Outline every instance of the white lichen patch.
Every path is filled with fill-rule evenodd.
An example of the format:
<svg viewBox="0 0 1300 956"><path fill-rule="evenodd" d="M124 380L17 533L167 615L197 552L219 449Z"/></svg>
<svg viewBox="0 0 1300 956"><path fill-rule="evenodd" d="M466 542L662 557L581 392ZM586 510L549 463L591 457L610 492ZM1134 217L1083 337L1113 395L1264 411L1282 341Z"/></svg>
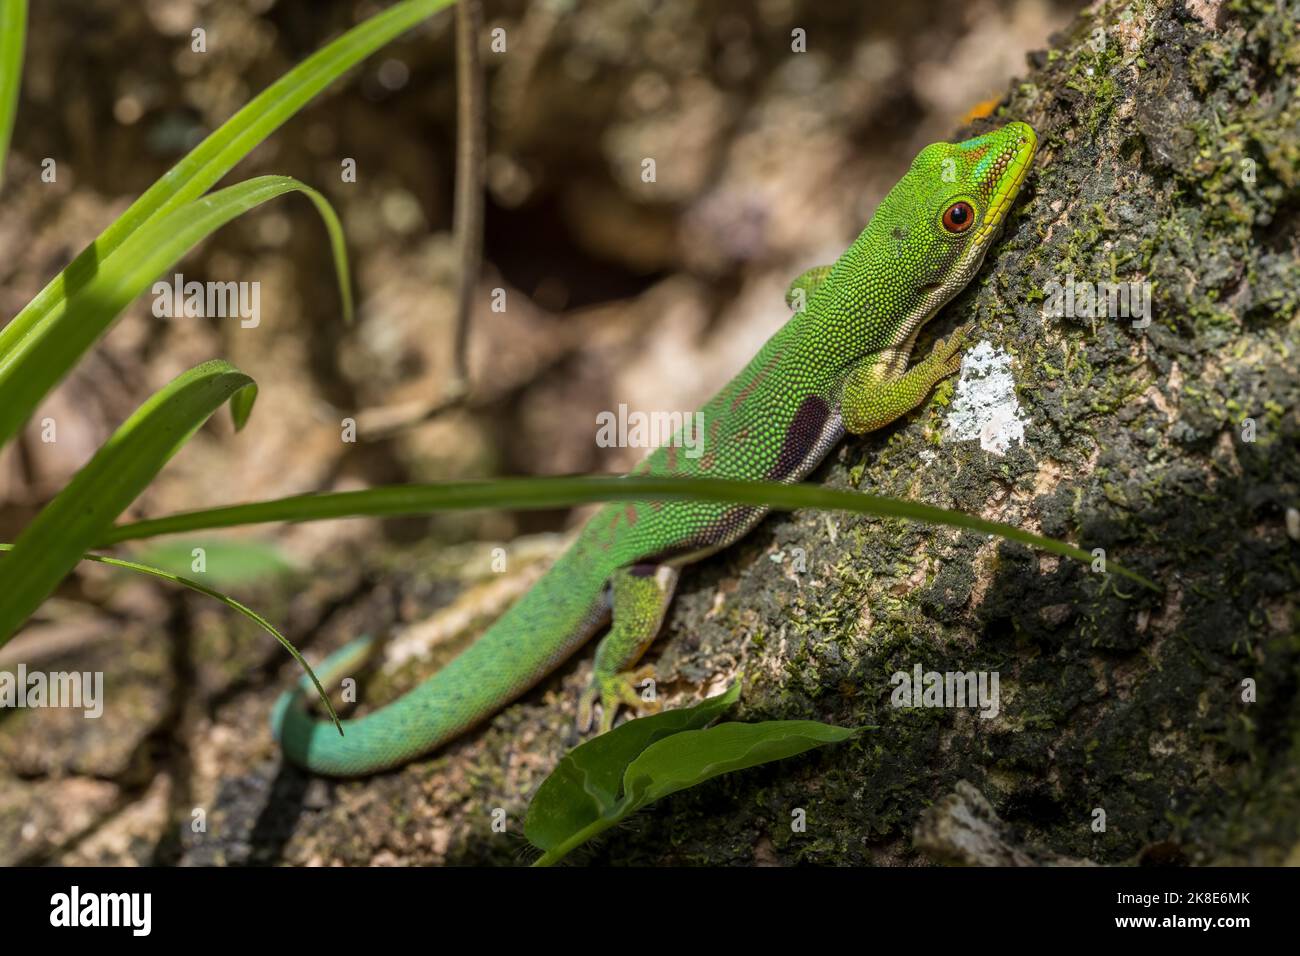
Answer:
<svg viewBox="0 0 1300 956"><path fill-rule="evenodd" d="M1023 416L1016 395L1010 355L985 340L968 350L963 357L959 379L946 421L945 438L950 441L979 440L981 448L999 455L1005 454L1012 442L1022 442L1027 421Z"/></svg>

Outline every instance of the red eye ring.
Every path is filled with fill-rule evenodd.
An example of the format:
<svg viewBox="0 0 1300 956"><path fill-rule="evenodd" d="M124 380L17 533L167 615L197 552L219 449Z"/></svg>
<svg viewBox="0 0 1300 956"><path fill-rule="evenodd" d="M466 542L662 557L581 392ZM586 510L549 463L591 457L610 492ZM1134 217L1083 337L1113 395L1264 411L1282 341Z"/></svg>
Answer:
<svg viewBox="0 0 1300 956"><path fill-rule="evenodd" d="M968 202L959 201L952 204L943 214L942 221L944 228L951 233L962 233L969 229L975 218L974 208Z"/></svg>

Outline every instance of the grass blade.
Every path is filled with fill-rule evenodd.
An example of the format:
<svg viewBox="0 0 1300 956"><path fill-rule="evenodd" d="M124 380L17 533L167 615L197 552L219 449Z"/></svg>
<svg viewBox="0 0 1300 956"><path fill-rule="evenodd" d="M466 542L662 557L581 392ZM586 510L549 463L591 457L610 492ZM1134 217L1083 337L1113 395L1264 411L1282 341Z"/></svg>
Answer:
<svg viewBox="0 0 1300 956"><path fill-rule="evenodd" d="M13 551L0 562L0 643L4 644L148 484L156 474L217 408L244 390L257 388L252 379L224 361L214 360L187 371L149 398L110 438L62 490L37 515L14 543Z"/></svg>
<svg viewBox="0 0 1300 956"><path fill-rule="evenodd" d="M27 8L26 0L0 0L0 183L3 183L5 166L14 123L21 83L26 26Z"/></svg>
<svg viewBox="0 0 1300 956"><path fill-rule="evenodd" d="M265 618L257 612L233 598L191 579L142 563L100 555L86 554L82 559L155 577L178 584L217 600L244 616L275 638L301 666L314 685L339 732L343 733L340 721L315 673L294 645ZM0 552L12 551L14 545L0 542Z"/></svg>
<svg viewBox="0 0 1300 956"><path fill-rule="evenodd" d="M708 479L630 476L514 479L399 485L356 491L304 495L192 512L120 525L96 540L97 547L157 535L279 521L306 521L349 517L417 515L435 511L492 508L529 510L613 500L692 500L757 505L782 511L810 508L906 519L990 534L1090 564L1093 554L1061 541L1026 532L1014 526L916 502L824 488L816 485ZM1156 592L1161 589L1144 577L1109 560L1105 567Z"/></svg>
<svg viewBox="0 0 1300 956"><path fill-rule="evenodd" d="M220 537L178 538L172 537L147 544L132 550L129 556L134 561L165 571L183 575L194 570L198 551L202 556L202 577L214 587L229 591L253 584L264 585L284 580L297 569L295 563L271 541L242 537Z"/></svg>
<svg viewBox="0 0 1300 956"><path fill-rule="evenodd" d="M295 191L304 193L313 202L326 225L338 274L345 318L351 318L351 295L342 228L335 213L324 196L289 176L262 176L231 186L151 221L124 242L110 263L105 263L86 283L56 305L23 342L21 357L0 369L0 447L20 428L46 394L63 378L81 356L105 332L123 308L200 241L237 216L273 198Z"/></svg>
<svg viewBox="0 0 1300 956"><path fill-rule="evenodd" d="M159 215L176 210L203 195L252 150L344 72L415 25L452 4L455 0L405 0L364 21L304 60L242 108L157 181L95 239L0 332L0 373L21 354L21 343L70 290L93 276L141 226ZM10 435L0 431L0 446Z"/></svg>

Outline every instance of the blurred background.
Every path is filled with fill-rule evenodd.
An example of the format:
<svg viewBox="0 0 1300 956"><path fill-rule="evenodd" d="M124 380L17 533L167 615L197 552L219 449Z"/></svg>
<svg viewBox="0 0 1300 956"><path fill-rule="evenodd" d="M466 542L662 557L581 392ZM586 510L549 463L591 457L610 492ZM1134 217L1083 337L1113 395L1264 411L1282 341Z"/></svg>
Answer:
<svg viewBox="0 0 1300 956"><path fill-rule="evenodd" d="M290 174L325 192L344 220L359 308L355 327L343 325L323 229L308 201L289 196L235 221L179 265L187 280L260 282L261 324L243 329L236 319L154 318L148 295L136 303L37 414L57 422L58 441L43 443L36 425L0 456L0 540L9 540L141 401L181 371L207 358L225 357L257 380L262 392L251 425L237 436L221 415L187 446L130 512L135 516L325 489L470 476L620 472L640 453L595 446L595 413L608 408L691 409L729 376L787 316L781 295L791 276L839 255L912 155L927 142L949 137L1025 68L1025 59L1083 5L1075 0L933 0L923 3L642 0L487 2L482 50L488 90L484 268L472 309L470 403L382 441L342 442L342 422L438 399L449 380L457 259L451 237L456 102L452 15L447 11L382 51L274 134L227 181L262 173ZM117 213L243 103L329 39L381 7L376 3L167 0L33 4L25 74L9 172L0 201L0 317L9 318ZM376 522L338 522L244 533L276 540L285 558L299 564L344 540L497 537L564 526L565 514L533 513ZM791 55L794 29L806 30L806 53ZM507 53L490 49L491 30L504 29ZM194 27L205 30L206 53L191 50ZM656 182L640 178L646 157L656 160ZM46 158L56 160L56 182L40 178ZM495 289L505 290L505 311L489 307ZM355 160L355 183L340 175L347 159Z"/></svg>

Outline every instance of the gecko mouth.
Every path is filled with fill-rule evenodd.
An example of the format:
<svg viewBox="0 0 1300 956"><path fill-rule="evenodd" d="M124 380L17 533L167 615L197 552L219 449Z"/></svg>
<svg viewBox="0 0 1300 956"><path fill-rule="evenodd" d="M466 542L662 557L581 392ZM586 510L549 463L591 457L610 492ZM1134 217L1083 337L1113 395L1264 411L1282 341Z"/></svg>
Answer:
<svg viewBox="0 0 1300 956"><path fill-rule="evenodd" d="M1018 193L1027 174L1037 148L1037 138L1032 128L1025 124L1016 124L1021 129L1021 137L1016 150L1007 162L1007 169L1000 178L989 202L988 210L981 223L974 244L980 248L993 237L1002 225L1007 211Z"/></svg>

